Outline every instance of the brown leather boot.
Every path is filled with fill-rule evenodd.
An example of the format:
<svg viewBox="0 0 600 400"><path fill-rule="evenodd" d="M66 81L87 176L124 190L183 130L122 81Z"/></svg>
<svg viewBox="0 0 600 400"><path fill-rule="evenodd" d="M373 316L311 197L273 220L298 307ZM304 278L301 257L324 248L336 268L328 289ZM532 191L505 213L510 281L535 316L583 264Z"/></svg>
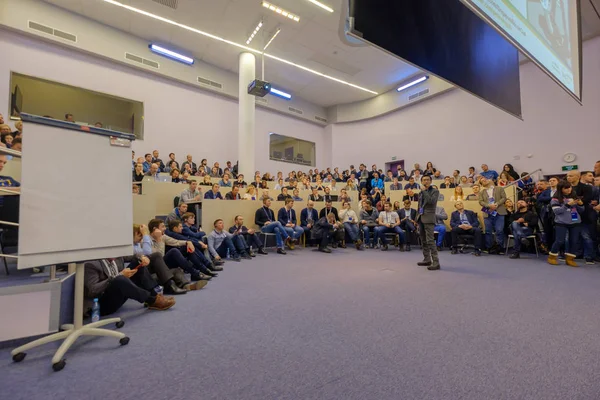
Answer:
<svg viewBox="0 0 600 400"><path fill-rule="evenodd" d="M547 259L547 262L552 265L559 265L558 256L558 255L559 254L550 252Z"/></svg>
<svg viewBox="0 0 600 400"><path fill-rule="evenodd" d="M577 267L580 266L576 263L575 259L576 255L568 253L565 253L566 263L566 265L573 267Z"/></svg>
<svg viewBox="0 0 600 400"><path fill-rule="evenodd" d="M149 304L148 308L154 310L159 310L161 311L166 310L170 308L174 305L175 305L175 299L172 297L167 297L160 294L156 296L154 303L150 304Z"/></svg>

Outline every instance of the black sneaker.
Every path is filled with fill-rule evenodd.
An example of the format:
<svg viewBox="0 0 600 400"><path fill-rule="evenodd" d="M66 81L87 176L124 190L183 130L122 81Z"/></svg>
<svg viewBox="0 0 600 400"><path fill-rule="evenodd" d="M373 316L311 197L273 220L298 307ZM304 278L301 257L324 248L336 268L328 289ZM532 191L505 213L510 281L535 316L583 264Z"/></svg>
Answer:
<svg viewBox="0 0 600 400"><path fill-rule="evenodd" d="M282 248L278 248L277 251L278 254L282 254L283 255L287 254L285 250Z"/></svg>
<svg viewBox="0 0 600 400"><path fill-rule="evenodd" d="M498 250L496 254L500 255L504 255L506 254L504 250L500 249L501 250Z"/></svg>
<svg viewBox="0 0 600 400"><path fill-rule="evenodd" d="M593 258L586 258L585 261L586 264L589 265L595 265L595 262Z"/></svg>
<svg viewBox="0 0 600 400"><path fill-rule="evenodd" d="M452 248L451 253L453 255L457 254L458 252L459 251L455 248Z"/></svg>
<svg viewBox="0 0 600 400"><path fill-rule="evenodd" d="M253 258L249 255L251 254L245 253L244 252L241 256L242 258L251 260Z"/></svg>
<svg viewBox="0 0 600 400"><path fill-rule="evenodd" d="M263 249L265 248L259 248L258 250L258 254L263 255L268 255L268 253Z"/></svg>
<svg viewBox="0 0 600 400"><path fill-rule="evenodd" d="M518 259L520 258L520 254L517 252L512 253L509 257L511 259Z"/></svg>
<svg viewBox="0 0 600 400"><path fill-rule="evenodd" d="M475 250L472 254L477 257L480 257L481 255L481 251L479 250Z"/></svg>
<svg viewBox="0 0 600 400"><path fill-rule="evenodd" d="M388 245L386 244L387 245L383 245L381 249L381 251L387 251L388 249Z"/></svg>

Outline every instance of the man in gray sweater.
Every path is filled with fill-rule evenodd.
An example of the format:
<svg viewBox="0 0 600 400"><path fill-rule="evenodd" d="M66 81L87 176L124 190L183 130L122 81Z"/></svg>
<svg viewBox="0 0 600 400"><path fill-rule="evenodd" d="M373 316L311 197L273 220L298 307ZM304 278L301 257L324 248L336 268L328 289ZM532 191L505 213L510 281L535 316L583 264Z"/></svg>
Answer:
<svg viewBox="0 0 600 400"><path fill-rule="evenodd" d="M117 311L129 298L147 305L149 309L158 310L167 310L175 304L175 299L171 297L166 297L161 294L157 294L156 289L159 285L152 277L147 267L149 260L146 256L134 256L122 258L105 259L86 262L84 266L84 290L86 301L84 310L91 309L93 299L97 298L100 306L101 315L108 315ZM131 263L129 267L124 267L127 262Z"/></svg>
<svg viewBox="0 0 600 400"><path fill-rule="evenodd" d="M224 230L224 223L222 219L217 219L214 223L214 230L207 236L209 253L217 260L220 260L226 258L228 250L231 258L235 261L240 262L242 257L246 259L252 259L252 257L246 252L245 245L241 240L241 236L231 234Z"/></svg>

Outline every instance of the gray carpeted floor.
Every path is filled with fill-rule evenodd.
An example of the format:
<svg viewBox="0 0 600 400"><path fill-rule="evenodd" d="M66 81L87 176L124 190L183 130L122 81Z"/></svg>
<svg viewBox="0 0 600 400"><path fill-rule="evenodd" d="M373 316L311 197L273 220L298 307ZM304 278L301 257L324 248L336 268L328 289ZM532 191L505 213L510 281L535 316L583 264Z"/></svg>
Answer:
<svg viewBox="0 0 600 400"><path fill-rule="evenodd" d="M125 312L135 310L122 329L132 338L129 346L119 347L115 339L90 339L67 354L67 368L55 374L50 367L51 346L31 351L21 364L11 363L8 348L0 351L0 388L3 398L13 399L306 399L442 400L538 399L543 400L600 399L600 267L552 267L537 259L510 260L502 256L441 255L443 271L431 272L416 266L420 252L338 250L330 256L303 248L283 256L274 254L238 264L228 263L224 272L204 290L177 297L178 304L168 312L140 312L138 304L128 302Z"/></svg>

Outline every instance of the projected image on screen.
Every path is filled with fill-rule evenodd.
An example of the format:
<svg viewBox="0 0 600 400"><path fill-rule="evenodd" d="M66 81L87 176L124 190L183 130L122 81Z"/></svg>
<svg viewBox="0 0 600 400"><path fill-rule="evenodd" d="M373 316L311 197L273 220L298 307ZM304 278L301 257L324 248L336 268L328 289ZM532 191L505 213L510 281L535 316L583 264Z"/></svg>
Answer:
<svg viewBox="0 0 600 400"><path fill-rule="evenodd" d="M577 0L460 0L481 17L494 25L518 46L521 51L543 68L565 88L581 101L580 79L581 75L579 57L579 47L578 9Z"/></svg>

